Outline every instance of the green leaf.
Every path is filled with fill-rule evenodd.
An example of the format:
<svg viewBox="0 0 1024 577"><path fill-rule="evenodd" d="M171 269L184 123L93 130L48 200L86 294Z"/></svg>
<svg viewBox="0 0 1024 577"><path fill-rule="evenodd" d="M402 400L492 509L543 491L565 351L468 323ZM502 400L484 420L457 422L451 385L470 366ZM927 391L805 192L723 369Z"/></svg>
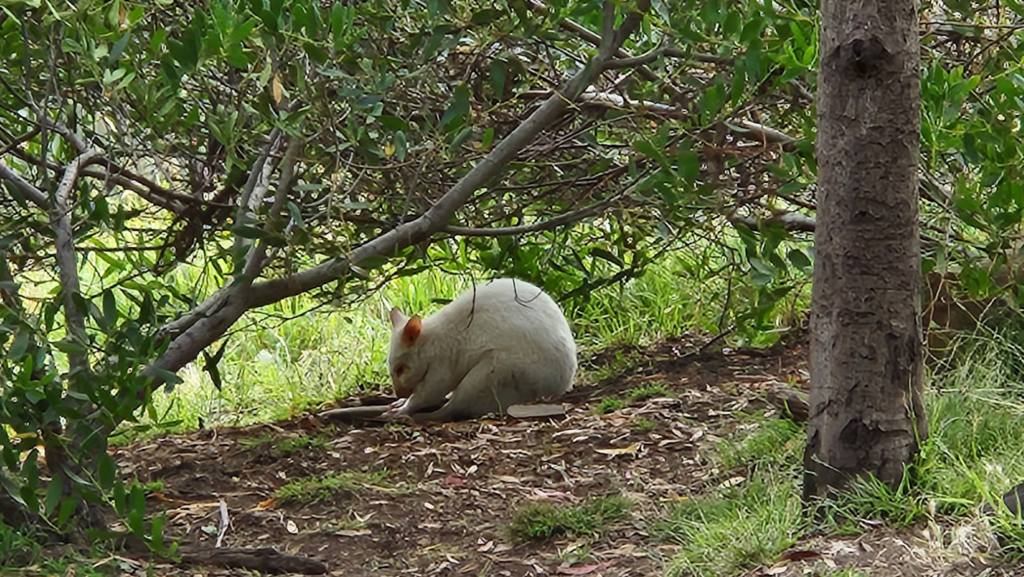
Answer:
<svg viewBox="0 0 1024 577"><path fill-rule="evenodd" d="M57 527L64 527L68 521L77 509L77 500L73 498L66 498L61 501L60 509L58 514L57 523Z"/></svg>
<svg viewBox="0 0 1024 577"><path fill-rule="evenodd" d="M356 263L356 266L363 269L372 270L383 266L391 260L383 256L370 256Z"/></svg>
<svg viewBox="0 0 1024 577"><path fill-rule="evenodd" d="M265 239L270 235L261 228L250 225L240 225L232 227L231 231L243 238L250 239Z"/></svg>
<svg viewBox="0 0 1024 577"><path fill-rule="evenodd" d="M7 358L16 361L20 360L26 351L29 343L29 333L23 329L19 329L17 332L13 341L7 352Z"/></svg>
<svg viewBox="0 0 1024 577"><path fill-rule="evenodd" d="M123 480L115 478L112 490L112 500L114 508L116 514L122 517L126 515L127 509L127 501Z"/></svg>
<svg viewBox="0 0 1024 577"><path fill-rule="evenodd" d="M811 261L803 251L795 249L791 249L787 254L787 257L791 263L806 274L810 273L813 269L813 265Z"/></svg>
<svg viewBox="0 0 1024 577"><path fill-rule="evenodd" d="M405 133L400 130L394 134L395 154L396 158L400 161L404 161L408 150L408 146Z"/></svg>
<svg viewBox="0 0 1024 577"><path fill-rule="evenodd" d="M504 94L505 86L507 75L507 64L505 60L501 59L494 59L491 63L491 69L490 73L491 87L496 98L502 98Z"/></svg>
<svg viewBox="0 0 1024 577"><path fill-rule="evenodd" d="M161 368L151 367L151 369L155 374L158 377L164 382L164 384L172 387L183 382L183 379L173 372L171 372Z"/></svg>
<svg viewBox="0 0 1024 577"><path fill-rule="evenodd" d="M132 533L140 538L144 537L144 531L143 522L145 511L145 495L141 485L135 484L131 487L128 498L127 524Z"/></svg>
<svg viewBox="0 0 1024 577"><path fill-rule="evenodd" d="M53 514L61 500L62 492L62 477L59 475L54 475L51 480L47 488L45 503L45 515L49 516Z"/></svg>
<svg viewBox="0 0 1024 577"><path fill-rule="evenodd" d="M114 45L108 57L108 61L111 65L115 65L121 58L131 36L131 32L129 31L124 33L118 41Z"/></svg>
<svg viewBox="0 0 1024 577"><path fill-rule="evenodd" d="M167 518L166 516L166 512L162 512L153 518L152 522L150 542L152 547L158 552L163 552L165 548L163 533Z"/></svg>
<svg viewBox="0 0 1024 577"><path fill-rule="evenodd" d="M113 289L109 289L103 292L103 313L104 319L108 327L112 327L116 326L119 316L117 307L115 294Z"/></svg>
<svg viewBox="0 0 1024 577"><path fill-rule="evenodd" d="M469 88L464 84L458 84L454 90L454 97L451 103L446 110L440 123L440 128L444 129L454 127L465 121L469 110Z"/></svg>
<svg viewBox="0 0 1024 577"><path fill-rule="evenodd" d="M103 452L99 457L98 468L99 486L104 490L111 490L116 472L116 464L111 456L107 452Z"/></svg>
<svg viewBox="0 0 1024 577"><path fill-rule="evenodd" d="M597 246L590 248L590 254L594 256L621 267L625 266L622 260L616 255L603 248Z"/></svg>

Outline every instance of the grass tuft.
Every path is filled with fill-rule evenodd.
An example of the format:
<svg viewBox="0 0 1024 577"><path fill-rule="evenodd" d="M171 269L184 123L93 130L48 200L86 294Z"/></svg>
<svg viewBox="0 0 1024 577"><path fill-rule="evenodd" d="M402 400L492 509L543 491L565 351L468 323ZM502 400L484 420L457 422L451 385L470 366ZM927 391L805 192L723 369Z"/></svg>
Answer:
<svg viewBox="0 0 1024 577"><path fill-rule="evenodd" d="M614 522L626 517L632 504L620 496L609 496L596 499L582 505L561 507L548 503L530 503L516 511L509 526L510 531L515 538L522 540L546 539L556 535L583 536L598 534Z"/></svg>
<svg viewBox="0 0 1024 577"><path fill-rule="evenodd" d="M634 388L627 392L627 398L630 403L638 403L650 399L650 398L671 396L671 392L665 383L659 382L657 383L652 383L639 387Z"/></svg>
<svg viewBox="0 0 1024 577"><path fill-rule="evenodd" d="M797 481L793 476L766 467L741 485L717 491L714 495L680 502L673 507L665 517L655 522L652 527L654 535L680 544L679 551L669 564L669 574L675 576L714 577L733 575L760 565L772 563L782 552L794 543L804 525Z"/></svg>
<svg viewBox="0 0 1024 577"><path fill-rule="evenodd" d="M332 473L324 476L313 476L296 479L279 488L275 493L275 497L283 503L295 503L302 504L328 500L339 494L344 493L355 494L361 489L379 490L388 487L385 485L388 475L388 470L382 470L370 473L366 473L355 471L344 471Z"/></svg>
<svg viewBox="0 0 1024 577"><path fill-rule="evenodd" d="M615 397L604 397L598 406L593 409L595 413L603 415L618 411L625 407L626 403L622 399Z"/></svg>

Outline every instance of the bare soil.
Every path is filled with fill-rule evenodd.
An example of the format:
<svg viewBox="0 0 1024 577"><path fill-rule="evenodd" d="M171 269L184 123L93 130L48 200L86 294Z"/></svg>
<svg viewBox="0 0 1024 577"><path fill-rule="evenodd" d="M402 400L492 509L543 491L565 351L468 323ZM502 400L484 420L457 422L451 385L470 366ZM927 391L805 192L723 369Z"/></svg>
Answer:
<svg viewBox="0 0 1024 577"><path fill-rule="evenodd" d="M706 455L738 425L735 412L774 411L764 400L765 391L781 382L806 387L806 342L801 337L762 351L698 350L701 343L685 337L648 348L609 351L590 361L596 365L627 356L633 367L617 377L576 389L565 397L566 416L536 420L495 419L438 426L378 425L336 426L307 415L276 423L156 438L114 451L123 473L144 483L160 481L163 487L149 494L149 510L167 512L166 534L193 551L214 551L220 534L221 548L265 548L318 561L328 574L337 576L460 575L552 575L635 576L663 575L678 545L650 534L650 525L675 501L704 493L745 471L718 470ZM955 530L929 534L930 527L901 534L867 524L858 538L807 537L770 567L752 567L747 575L830 574L830 568L859 567L871 575L1022 575L982 560L976 540L958 550ZM592 537L555 536L544 541L515 540L506 527L516 510L528 502L579 503L603 495L624 495L634 501L629 518ZM294 479L343 471L369 473L388 471L383 482L364 482L321 501L299 505L273 499L276 490ZM190 575L249 575L250 571L217 565L175 565L124 557L116 559L121 574ZM673 394L631 403L612 414L599 415L593 410L602 400L651 383L664 383ZM282 442L301 435L322 438L322 443L283 453Z"/></svg>

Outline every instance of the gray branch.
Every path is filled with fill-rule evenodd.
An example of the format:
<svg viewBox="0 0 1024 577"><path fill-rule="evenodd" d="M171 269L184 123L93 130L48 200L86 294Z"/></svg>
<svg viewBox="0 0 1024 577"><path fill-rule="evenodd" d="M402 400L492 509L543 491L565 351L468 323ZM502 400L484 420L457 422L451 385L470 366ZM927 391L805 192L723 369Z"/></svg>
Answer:
<svg viewBox="0 0 1024 577"><path fill-rule="evenodd" d="M50 214L51 224L55 233L55 258L59 271L59 277L63 295L65 315L68 336L84 347L88 342L85 330L85 319L72 297L80 292L80 284L77 268L73 235L69 216L71 192L76 184L79 172L85 165L98 156L97 151L87 150L68 165L56 192L54 204ZM87 369L87 360L84 354L75 353L68 356L72 370L80 370Z"/></svg>
<svg viewBox="0 0 1024 577"><path fill-rule="evenodd" d="M0 160L0 178L8 181L13 184L24 197L41 209L46 210L50 210L50 203L45 193L40 190L26 180L19 174Z"/></svg>
<svg viewBox="0 0 1024 577"><path fill-rule="evenodd" d="M239 200L235 219L235 223L240 225L252 222L255 208L261 201L267 189L266 183L269 178L269 173L265 170L268 165L268 160L277 150L282 130L278 127L271 132L268 143L263 152L253 164ZM234 249L236 253L242 250L250 244L250 240L237 235L234 245Z"/></svg>

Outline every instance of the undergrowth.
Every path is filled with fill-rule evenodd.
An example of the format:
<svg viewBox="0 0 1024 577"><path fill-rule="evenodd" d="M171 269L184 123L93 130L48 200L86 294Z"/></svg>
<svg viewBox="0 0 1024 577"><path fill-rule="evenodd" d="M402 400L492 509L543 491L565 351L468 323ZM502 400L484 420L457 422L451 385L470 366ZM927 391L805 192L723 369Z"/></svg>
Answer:
<svg viewBox="0 0 1024 577"><path fill-rule="evenodd" d="M336 399L387 388L386 359L390 330L388 310L397 305L408 313L431 314L472 284L472 279L435 270L393 280L358 305L342 310L319 308L304 295L245 314L228 338L218 366L222 381L218 391L200 363L193 363L178 372L183 381L171 392L154 394L154 419L147 415L138 429L126 431L114 441L119 444L161 432L179 432L204 426L237 426L288 418ZM581 361L611 346L640 345L695 329L716 332L727 284L720 279L699 279L688 272L693 270L680 256L663 258L637 279L593 291L575 304L562 303L574 330ZM579 379L584 382L602 378L630 363L626 357L596 368L582 362ZM183 286L198 282L184 265L179 272Z"/></svg>

